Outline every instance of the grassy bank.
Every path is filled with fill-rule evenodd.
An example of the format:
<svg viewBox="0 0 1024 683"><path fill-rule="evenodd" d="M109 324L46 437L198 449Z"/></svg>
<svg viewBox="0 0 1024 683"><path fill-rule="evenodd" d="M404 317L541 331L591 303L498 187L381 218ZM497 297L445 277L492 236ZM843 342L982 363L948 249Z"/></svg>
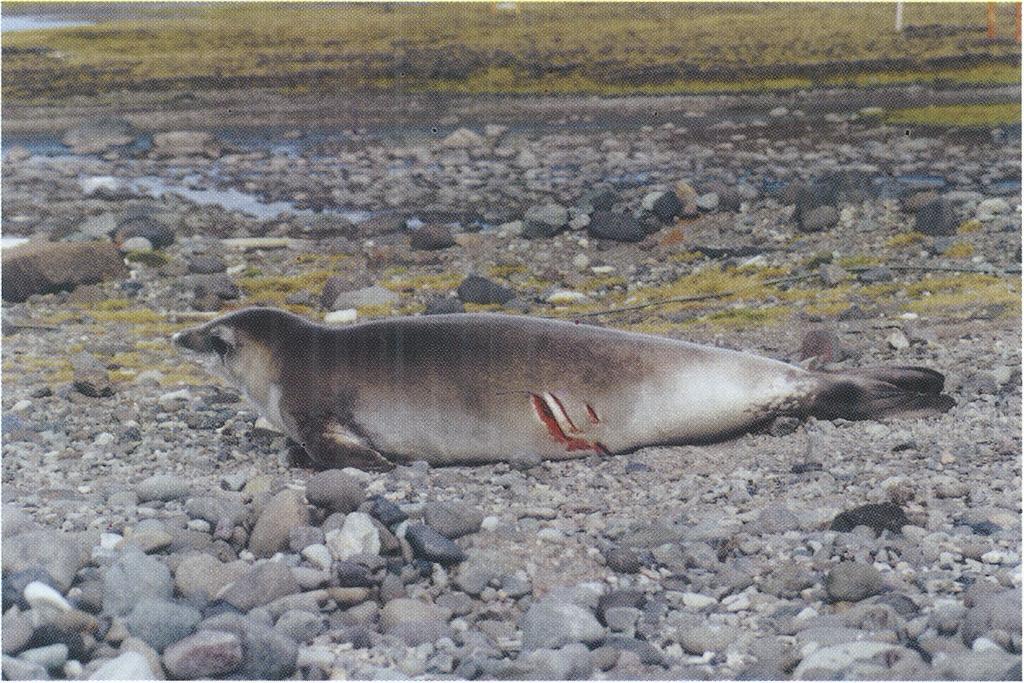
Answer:
<svg viewBox="0 0 1024 683"><path fill-rule="evenodd" d="M823 85L881 85L918 82L973 85L1020 83L1019 46L1011 41L992 43L984 38L984 7L977 4L907 4L905 21L910 28L901 35L893 30L893 7L887 4L683 5L655 4L524 4L516 11L498 10L493 3L324 5L231 4L164 6L119 21L106 18L93 26L12 33L4 35L3 94L17 99L132 90L199 90L232 87L270 87L292 92L390 89L471 93L584 93L607 94L782 90ZM999 5L999 19L1004 35L1013 31L1012 5Z"/></svg>

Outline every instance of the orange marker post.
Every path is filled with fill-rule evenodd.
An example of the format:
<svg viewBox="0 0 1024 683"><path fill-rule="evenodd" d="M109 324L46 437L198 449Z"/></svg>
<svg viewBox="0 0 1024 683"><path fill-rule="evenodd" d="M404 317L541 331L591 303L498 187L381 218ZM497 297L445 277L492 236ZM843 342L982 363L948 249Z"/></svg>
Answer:
<svg viewBox="0 0 1024 683"><path fill-rule="evenodd" d="M986 10L987 20L987 37L989 40L993 40L997 37L996 18L996 2L988 2Z"/></svg>

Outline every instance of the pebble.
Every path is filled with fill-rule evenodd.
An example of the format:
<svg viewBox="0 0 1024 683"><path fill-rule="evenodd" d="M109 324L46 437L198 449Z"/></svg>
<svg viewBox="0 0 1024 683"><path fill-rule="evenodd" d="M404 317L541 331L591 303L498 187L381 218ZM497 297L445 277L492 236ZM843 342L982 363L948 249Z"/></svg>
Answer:
<svg viewBox="0 0 1024 683"><path fill-rule="evenodd" d="M406 530L405 537L417 557L444 565L459 563L465 559L465 555L461 548L449 539L428 526L421 524L412 524Z"/></svg>
<svg viewBox="0 0 1024 683"><path fill-rule="evenodd" d="M32 608L37 616L44 622L50 621L60 613L69 611L73 608L60 593L50 586L39 581L32 581L25 587L23 594L25 602Z"/></svg>
<svg viewBox="0 0 1024 683"><path fill-rule="evenodd" d="M480 530L484 516L480 510L465 504L457 502L430 502L425 505L423 512L424 522L431 528L448 538L453 539L475 533Z"/></svg>
<svg viewBox="0 0 1024 683"><path fill-rule="evenodd" d="M90 676L90 680L155 680L157 677L145 656L138 652L130 651L122 654L115 658L104 663Z"/></svg>
<svg viewBox="0 0 1024 683"><path fill-rule="evenodd" d="M40 666L49 671L55 670L63 666L67 660L69 650L67 645L63 643L54 644L25 650L19 654L18 658L24 661Z"/></svg>
<svg viewBox="0 0 1024 683"><path fill-rule="evenodd" d="M359 554L376 555L380 553L381 547L380 534L371 517L365 513L353 512L345 516L344 522L341 528L332 530L325 534L326 544L333 558L337 560L346 560L355 555Z"/></svg>
<svg viewBox="0 0 1024 683"><path fill-rule="evenodd" d="M300 493L286 488L274 496L261 512L258 519L249 536L248 548L257 557L270 557L279 551L288 547L290 531L295 527L307 525L309 521L309 515Z"/></svg>
<svg viewBox="0 0 1024 683"><path fill-rule="evenodd" d="M171 676L178 679L202 679L218 677L235 671L243 661L242 643L236 635L224 631L208 630L201 630L196 633L175 643L167 648L163 655L163 665Z"/></svg>
<svg viewBox="0 0 1024 683"><path fill-rule="evenodd" d="M841 601L856 602L877 594L884 588L884 581L880 572L874 566L853 562L843 562L832 569L827 576L825 582L825 587L830 599Z"/></svg>
<svg viewBox="0 0 1024 683"><path fill-rule="evenodd" d="M349 513L355 511L363 502L365 498L364 488L354 479L340 470L327 470L314 475L307 480L306 487L306 497L310 504L327 509L333 512Z"/></svg>
<svg viewBox="0 0 1024 683"><path fill-rule="evenodd" d="M546 600L530 606L520 624L523 631L522 648L527 651L543 648L555 648L572 643L596 644L605 636L605 630L591 612L574 604Z"/></svg>
<svg viewBox="0 0 1024 683"><path fill-rule="evenodd" d="M616 547L611 549L605 554L605 558L608 568L616 572L628 574L635 574L641 570L641 564L636 554L628 548Z"/></svg>
<svg viewBox="0 0 1024 683"><path fill-rule="evenodd" d="M216 597L244 612L248 612L252 608L267 604L279 598L299 592L300 588L290 568L282 562L270 561L258 565L224 588Z"/></svg>
<svg viewBox="0 0 1024 683"><path fill-rule="evenodd" d="M167 600L146 598L139 601L125 619L125 624L131 634L147 643L160 653L169 645L189 635L202 618L200 612L192 607Z"/></svg>
<svg viewBox="0 0 1024 683"><path fill-rule="evenodd" d="M171 599L173 592L173 585L169 568L159 560L146 555L130 545L111 565L103 576L103 611L112 615L123 615L129 613L136 604L144 598Z"/></svg>

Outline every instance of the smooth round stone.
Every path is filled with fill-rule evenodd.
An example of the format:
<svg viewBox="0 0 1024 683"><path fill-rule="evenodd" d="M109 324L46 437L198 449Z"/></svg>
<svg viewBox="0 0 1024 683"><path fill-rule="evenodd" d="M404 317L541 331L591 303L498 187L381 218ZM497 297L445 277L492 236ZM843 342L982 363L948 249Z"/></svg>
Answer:
<svg viewBox="0 0 1024 683"><path fill-rule="evenodd" d="M23 594L25 600L32 609L36 610L37 614L42 615L45 621L60 613L69 611L73 608L60 593L50 586L39 581L33 581L25 587Z"/></svg>
<svg viewBox="0 0 1024 683"><path fill-rule="evenodd" d="M349 513L357 509L363 502L365 498L364 487L351 477L340 470L329 470L313 475L306 483L306 496L310 504L327 509L333 512Z"/></svg>
<svg viewBox="0 0 1024 683"><path fill-rule="evenodd" d="M851 562L844 562L832 569L826 578L825 587L828 594L833 600L856 602L881 592L885 581L879 571L870 565Z"/></svg>
<svg viewBox="0 0 1024 683"><path fill-rule="evenodd" d="M424 522L430 527L448 538L452 539L474 533L480 530L484 516L481 511L473 507L457 502L432 502L425 505L423 513Z"/></svg>
<svg viewBox="0 0 1024 683"><path fill-rule="evenodd" d="M188 482L181 478L173 475L164 475L158 474L148 477L136 485L135 491L138 496L139 502L160 501L168 501L186 498L190 490Z"/></svg>
<svg viewBox="0 0 1024 683"><path fill-rule="evenodd" d="M355 555L359 554L378 555L381 549L380 534L371 517L365 513L353 512L345 516L344 521L341 528L332 530L326 533L326 544L334 558L340 560L346 560Z"/></svg>
<svg viewBox="0 0 1024 683"><path fill-rule="evenodd" d="M249 537L249 548L256 557L270 557L275 553L288 548L290 531L295 527L306 526L309 521L309 514L300 494L296 491L286 489L275 495L262 511Z"/></svg>
<svg viewBox="0 0 1024 683"><path fill-rule="evenodd" d="M461 548L448 538L428 526L421 524L413 524L406 529L405 537L417 557L444 565L459 563L465 559L465 555Z"/></svg>
<svg viewBox="0 0 1024 683"><path fill-rule="evenodd" d="M167 648L163 656L163 663L171 677L179 679L201 679L217 677L232 672L240 666L243 660L242 643L236 635L222 631L210 630L202 630L175 643Z"/></svg>
<svg viewBox="0 0 1024 683"><path fill-rule="evenodd" d="M69 649L67 645L63 643L58 643L23 651L19 654L19 658L25 661L41 666L46 669L51 671L62 667L67 660Z"/></svg>
<svg viewBox="0 0 1024 683"><path fill-rule="evenodd" d="M195 608L160 599L143 599L138 603L127 617L125 623L130 633L148 644L159 652L164 650L167 646L189 635L201 619L201 614Z"/></svg>
<svg viewBox="0 0 1024 683"><path fill-rule="evenodd" d="M102 665L90 676L90 680L152 680L156 678L145 655L134 651L128 651Z"/></svg>

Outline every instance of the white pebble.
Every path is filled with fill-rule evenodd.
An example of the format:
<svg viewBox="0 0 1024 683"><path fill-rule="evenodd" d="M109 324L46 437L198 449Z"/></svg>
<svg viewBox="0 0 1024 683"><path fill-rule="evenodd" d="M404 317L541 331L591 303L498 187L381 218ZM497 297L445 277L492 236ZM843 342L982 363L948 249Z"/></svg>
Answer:
<svg viewBox="0 0 1024 683"><path fill-rule="evenodd" d="M687 607L699 610L718 603L715 598L702 594L691 592L685 592L682 597L683 603Z"/></svg>
<svg viewBox="0 0 1024 683"><path fill-rule="evenodd" d="M24 399L17 402L11 407L10 412L20 412L25 410L31 407L31 400Z"/></svg>
<svg viewBox="0 0 1024 683"><path fill-rule="evenodd" d="M340 310L332 311L324 315L324 322L327 324L342 324L354 322L358 319L358 311L355 309L342 309Z"/></svg>
<svg viewBox="0 0 1024 683"><path fill-rule="evenodd" d="M71 611L72 607L60 593L48 585L38 581L33 581L26 586L23 594L26 601L34 610L38 610L42 614L50 614Z"/></svg>
<svg viewBox="0 0 1024 683"><path fill-rule="evenodd" d="M492 515L493 516L488 516L483 519L481 526L482 529L488 531L495 531L500 525L500 518Z"/></svg>
<svg viewBox="0 0 1024 683"><path fill-rule="evenodd" d="M312 544L302 549L300 554L309 562L320 569L325 571L330 569L332 558L329 550L327 546L322 544Z"/></svg>

